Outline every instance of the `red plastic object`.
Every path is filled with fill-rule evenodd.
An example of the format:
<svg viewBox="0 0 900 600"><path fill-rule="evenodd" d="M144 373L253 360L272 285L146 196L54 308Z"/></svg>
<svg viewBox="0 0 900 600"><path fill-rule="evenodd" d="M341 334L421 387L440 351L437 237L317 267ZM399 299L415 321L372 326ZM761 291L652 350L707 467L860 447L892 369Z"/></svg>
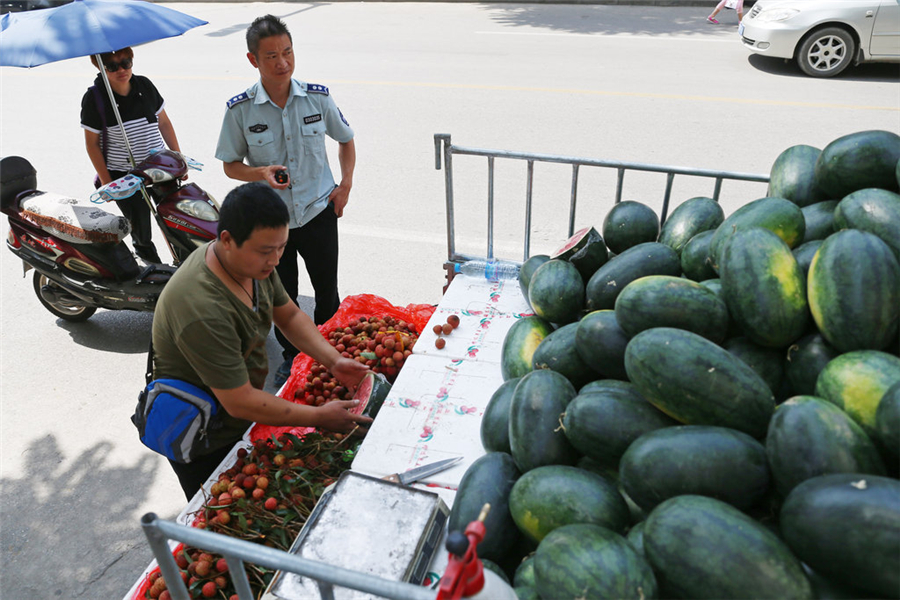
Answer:
<svg viewBox="0 0 900 600"><path fill-rule="evenodd" d="M482 519L470 522L464 533L469 540L468 548L462 558L450 553L448 564L439 586L437 600L459 600L460 598L473 596L482 590L484 586L484 577L483 566L477 555L477 546L484 538L486 530Z"/></svg>
<svg viewBox="0 0 900 600"><path fill-rule="evenodd" d="M419 335L424 330L435 309L434 305L420 304L410 304L405 307L395 306L385 299L368 293L346 297L333 317L317 328L326 339L328 334L338 327L345 327L357 321L361 317L377 316L375 317L389 316L406 321L415 325ZM301 353L296 357L292 366L292 371L280 395L284 399L295 402L294 394L308 373L314 361L311 356ZM315 430L312 428L296 427L277 427L257 424L251 429L250 436L251 441L268 438L273 435L277 437L283 433L292 433L299 436Z"/></svg>

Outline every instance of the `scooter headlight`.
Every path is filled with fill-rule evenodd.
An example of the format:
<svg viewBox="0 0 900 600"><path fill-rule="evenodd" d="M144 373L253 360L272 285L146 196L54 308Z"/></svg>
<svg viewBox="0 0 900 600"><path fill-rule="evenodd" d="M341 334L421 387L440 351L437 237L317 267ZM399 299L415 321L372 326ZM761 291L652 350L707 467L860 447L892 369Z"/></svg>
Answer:
<svg viewBox="0 0 900 600"><path fill-rule="evenodd" d="M176 203L177 208L186 214L205 221L214 222L218 221L218 214L216 210L206 202L199 200L181 200Z"/></svg>

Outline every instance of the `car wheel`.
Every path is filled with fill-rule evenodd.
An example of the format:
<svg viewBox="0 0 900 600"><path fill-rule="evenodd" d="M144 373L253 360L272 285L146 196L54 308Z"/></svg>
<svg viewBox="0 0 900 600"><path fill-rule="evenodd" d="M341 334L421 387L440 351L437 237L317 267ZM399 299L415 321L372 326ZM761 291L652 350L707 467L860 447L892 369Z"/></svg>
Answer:
<svg viewBox="0 0 900 600"><path fill-rule="evenodd" d="M851 34L839 27L827 27L810 33L802 42L798 50L796 59L800 68L805 74L815 77L829 77L837 75L843 71L853 62L856 49L855 41Z"/></svg>

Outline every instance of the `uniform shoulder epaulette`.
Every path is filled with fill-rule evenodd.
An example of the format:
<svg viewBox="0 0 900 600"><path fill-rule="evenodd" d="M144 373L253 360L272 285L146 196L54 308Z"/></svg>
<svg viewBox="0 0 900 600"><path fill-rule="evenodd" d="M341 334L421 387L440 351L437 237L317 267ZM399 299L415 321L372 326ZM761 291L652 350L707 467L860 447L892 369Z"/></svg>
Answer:
<svg viewBox="0 0 900 600"><path fill-rule="evenodd" d="M329 95L329 91L327 87L323 85L319 84L307 83L307 92L316 93L327 95Z"/></svg>
<svg viewBox="0 0 900 600"><path fill-rule="evenodd" d="M232 107L245 101L249 100L249 96L246 92L242 92L242 93L229 99L226 104L228 108L232 108Z"/></svg>

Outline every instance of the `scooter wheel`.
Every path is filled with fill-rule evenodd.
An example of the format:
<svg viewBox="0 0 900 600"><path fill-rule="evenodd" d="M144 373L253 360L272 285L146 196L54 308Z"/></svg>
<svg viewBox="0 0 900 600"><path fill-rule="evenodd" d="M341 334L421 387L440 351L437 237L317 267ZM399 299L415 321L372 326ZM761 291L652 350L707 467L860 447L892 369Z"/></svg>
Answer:
<svg viewBox="0 0 900 600"><path fill-rule="evenodd" d="M42 288L47 285L54 286L53 282L40 272L35 272L33 280L33 284L34 290L40 302L46 309L56 316L64 320L71 322L82 322L87 320L96 312L97 308L80 305L78 306L72 306L53 301L42 293Z"/></svg>

